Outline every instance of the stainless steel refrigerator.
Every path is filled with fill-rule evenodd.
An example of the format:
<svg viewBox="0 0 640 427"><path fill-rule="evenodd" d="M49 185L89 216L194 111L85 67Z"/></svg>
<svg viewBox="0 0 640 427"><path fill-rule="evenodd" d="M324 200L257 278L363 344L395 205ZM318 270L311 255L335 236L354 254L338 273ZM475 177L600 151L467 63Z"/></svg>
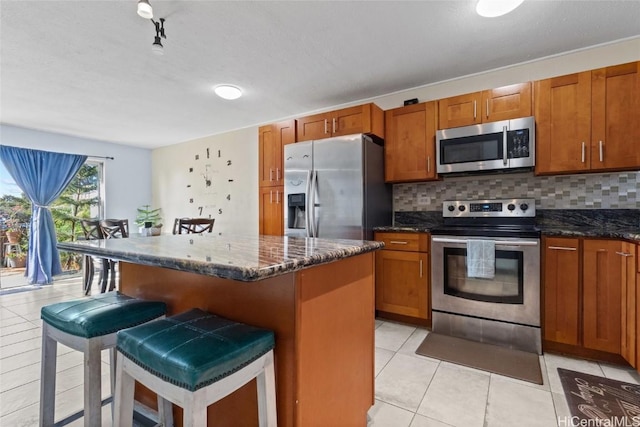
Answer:
<svg viewBox="0 0 640 427"><path fill-rule="evenodd" d="M355 239L372 239L374 226L391 225L392 217L391 188L384 181L384 148L365 134L351 135L285 145L284 154L285 201L284 206L285 236Z"/></svg>

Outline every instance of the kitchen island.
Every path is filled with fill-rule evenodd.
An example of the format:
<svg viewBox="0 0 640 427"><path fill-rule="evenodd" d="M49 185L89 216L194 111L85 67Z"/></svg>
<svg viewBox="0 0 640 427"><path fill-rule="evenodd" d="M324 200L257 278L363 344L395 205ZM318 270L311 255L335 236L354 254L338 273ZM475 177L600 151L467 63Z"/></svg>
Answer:
<svg viewBox="0 0 640 427"><path fill-rule="evenodd" d="M119 291L134 297L166 301L169 316L195 307L238 321L274 330L276 338L275 352L278 419L278 426L366 426L366 414L374 400L374 251L383 247L381 242L266 236L245 236L232 238L210 235L163 235L152 237L59 243L59 249L121 261ZM251 381L235 393L208 408L209 426L257 426L257 405L255 381ZM150 392L139 387L136 391L137 399L154 408L156 400ZM181 421L182 410L174 407L175 417Z"/></svg>

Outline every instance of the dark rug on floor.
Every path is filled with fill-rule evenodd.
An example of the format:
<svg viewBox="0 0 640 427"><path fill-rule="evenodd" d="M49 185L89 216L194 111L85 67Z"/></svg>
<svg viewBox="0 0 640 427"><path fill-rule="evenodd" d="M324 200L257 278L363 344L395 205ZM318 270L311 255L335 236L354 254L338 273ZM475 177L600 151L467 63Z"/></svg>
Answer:
<svg viewBox="0 0 640 427"><path fill-rule="evenodd" d="M640 426L640 385L624 382L564 369L557 368L572 417L575 417L572 425L635 426Z"/></svg>
<svg viewBox="0 0 640 427"><path fill-rule="evenodd" d="M537 354L507 348L434 333L429 333L416 351L417 354L442 360L530 382L538 384L543 384L542 376L539 362L539 358Z"/></svg>

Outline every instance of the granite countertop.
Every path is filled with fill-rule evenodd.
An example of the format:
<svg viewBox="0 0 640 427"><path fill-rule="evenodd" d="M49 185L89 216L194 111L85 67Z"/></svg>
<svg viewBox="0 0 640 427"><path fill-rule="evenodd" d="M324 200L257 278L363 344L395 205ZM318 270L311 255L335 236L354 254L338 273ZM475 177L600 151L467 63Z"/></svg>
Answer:
<svg viewBox="0 0 640 427"><path fill-rule="evenodd" d="M232 238L212 235L201 235L165 235L149 237L132 237L124 239L114 239L68 242L58 242L58 249L145 265L162 267L216 277L245 281L256 281L377 250L385 245L381 242L354 240L327 239L274 236L242 236Z"/></svg>

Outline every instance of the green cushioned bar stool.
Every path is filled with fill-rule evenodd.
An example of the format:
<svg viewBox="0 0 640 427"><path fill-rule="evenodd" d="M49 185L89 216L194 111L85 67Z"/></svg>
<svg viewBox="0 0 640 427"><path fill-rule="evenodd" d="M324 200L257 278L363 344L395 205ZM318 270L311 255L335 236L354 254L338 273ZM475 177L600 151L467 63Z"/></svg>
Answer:
<svg viewBox="0 0 640 427"><path fill-rule="evenodd" d="M113 397L115 376L116 333L123 329L143 324L164 316L166 312L165 302L149 301L129 297L117 292L110 292L91 297L48 305L41 309L41 317L43 321L40 402L40 426L54 426L57 342L84 353L84 425L93 427L102 425L101 416L101 350L110 349L111 363L111 389ZM78 413L66 418L67 421L73 420ZM64 420L57 423L64 424Z"/></svg>
<svg viewBox="0 0 640 427"><path fill-rule="evenodd" d="M225 397L255 378L257 383L259 426L277 427L273 347L275 343L272 331L232 321L198 309L192 310L147 324L121 331L117 335L117 363L115 405L115 427L132 426L133 397L135 380L139 382L163 398L184 408L184 427L207 426L207 407ZM171 415L165 414L164 419L169 420Z"/></svg>

